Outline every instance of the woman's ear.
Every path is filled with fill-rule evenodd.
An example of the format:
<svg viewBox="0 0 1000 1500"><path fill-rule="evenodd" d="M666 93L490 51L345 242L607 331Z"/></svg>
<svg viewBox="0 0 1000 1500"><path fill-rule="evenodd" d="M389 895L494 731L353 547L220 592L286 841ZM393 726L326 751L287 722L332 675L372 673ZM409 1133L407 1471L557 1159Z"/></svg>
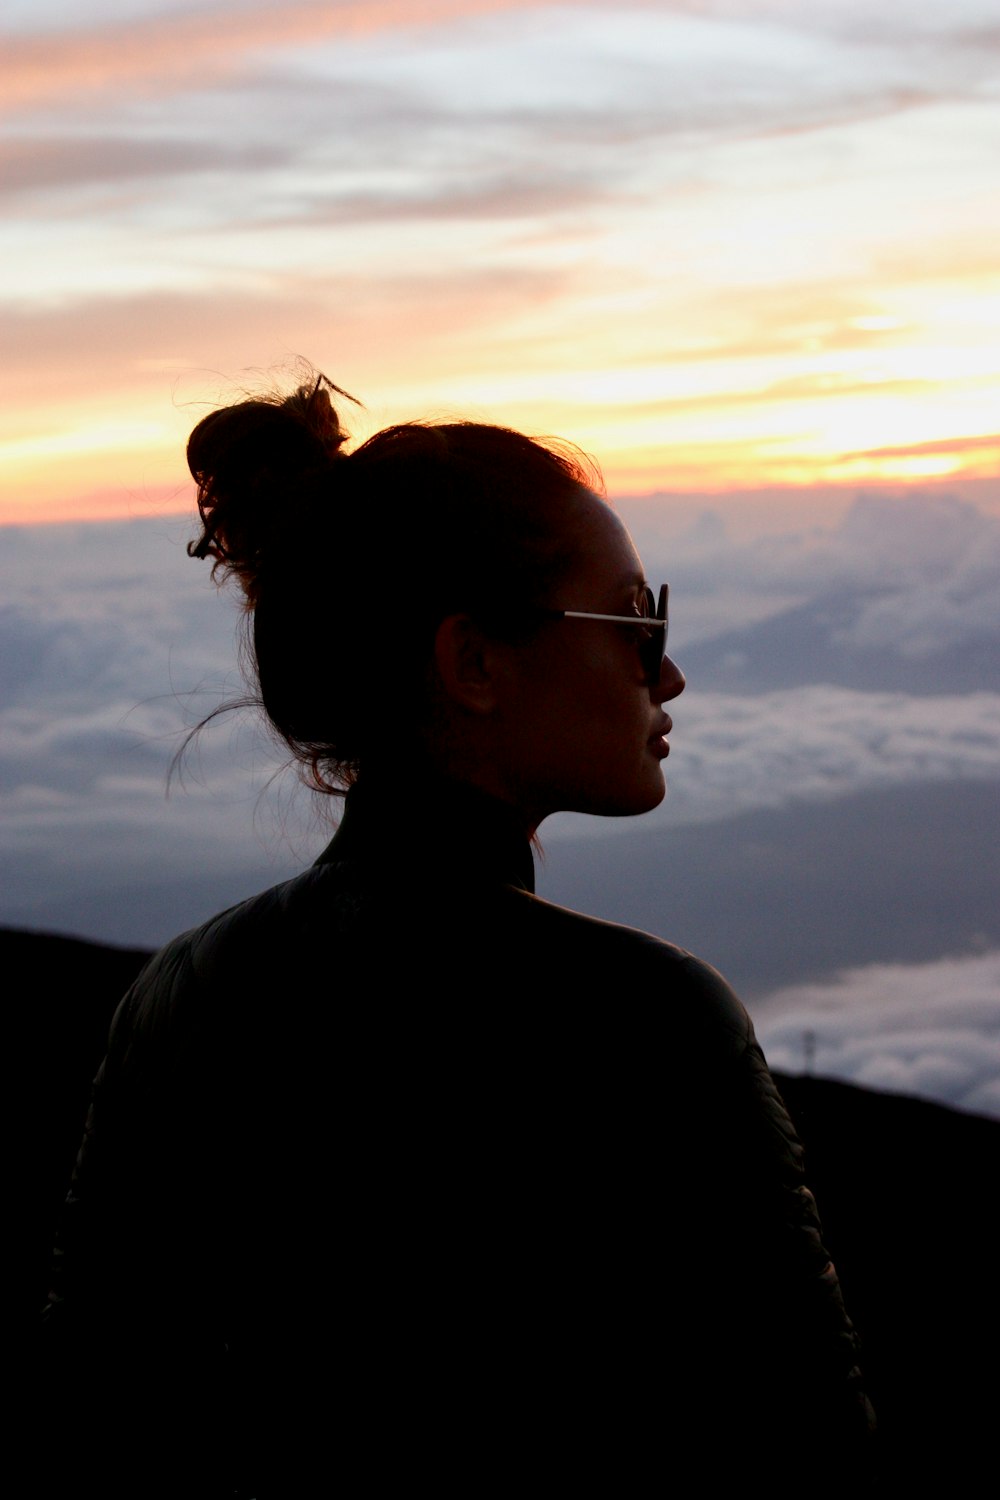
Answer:
<svg viewBox="0 0 1000 1500"><path fill-rule="evenodd" d="M453 615L445 618L437 629L434 646L434 660L439 680L448 698L468 711L480 715L488 715L494 712L498 699L499 643L488 637L469 615Z"/></svg>

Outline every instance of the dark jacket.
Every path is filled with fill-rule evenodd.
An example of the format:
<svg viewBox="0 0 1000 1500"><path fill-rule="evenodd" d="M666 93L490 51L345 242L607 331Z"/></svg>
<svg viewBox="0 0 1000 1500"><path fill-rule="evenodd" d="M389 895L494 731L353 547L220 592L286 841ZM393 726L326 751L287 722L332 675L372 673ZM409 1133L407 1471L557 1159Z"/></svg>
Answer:
<svg viewBox="0 0 1000 1500"><path fill-rule="evenodd" d="M705 1476L742 1465L741 1444L759 1449L776 1478L795 1476L800 1459L854 1469L865 1450L870 1414L857 1377L856 1343L802 1174L801 1151L741 1006L720 975L696 958L649 935L575 914L533 896L531 851L502 808L475 793L437 790L411 801L363 786L352 791L339 833L314 868L178 938L152 960L116 1012L59 1238L49 1334L74 1441L126 1487L142 1465L146 1493L293 1494L295 1465L332 1476L365 1470L371 1491L422 1475L439 1489L472 1492L489 1476L505 1484L601 1483L636 1494L696 1461Z"/></svg>

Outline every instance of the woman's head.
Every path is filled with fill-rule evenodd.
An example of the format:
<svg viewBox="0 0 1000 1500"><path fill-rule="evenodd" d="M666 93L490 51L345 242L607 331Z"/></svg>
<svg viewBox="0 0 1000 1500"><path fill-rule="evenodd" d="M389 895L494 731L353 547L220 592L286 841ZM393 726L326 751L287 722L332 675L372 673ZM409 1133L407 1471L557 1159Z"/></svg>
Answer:
<svg viewBox="0 0 1000 1500"><path fill-rule="evenodd" d="M497 791L526 812L532 829L553 811L568 810L613 816L640 814L659 804L665 792L662 764L670 749L665 737L673 726L662 705L682 692L685 678L665 653L665 624L641 625L648 586L631 537L609 506L594 495L583 495L572 511L573 561L549 595L550 614L526 650L494 642L491 655L506 669L494 677L501 704L491 723ZM649 637L658 643L657 670L650 671Z"/></svg>
<svg viewBox="0 0 1000 1500"><path fill-rule="evenodd" d="M204 532L192 550L238 578L251 613L253 658L263 706L279 734L325 789L337 790L353 782L361 768L416 750L440 769L482 783L485 760L504 755L513 774L518 757L517 726L531 727L510 701L520 693L530 718L539 718L543 695L529 708L532 657L550 635L545 610L577 607L559 600L584 562L618 544L635 556L623 527L594 491L601 481L578 452L547 447L511 430L475 423L411 424L387 428L350 453L329 393L344 394L321 377L286 400L251 400L212 413L194 429L187 451L197 485ZM470 667L483 665L483 645L506 684L498 702L486 708L471 688ZM597 627L563 627L584 639Z"/></svg>

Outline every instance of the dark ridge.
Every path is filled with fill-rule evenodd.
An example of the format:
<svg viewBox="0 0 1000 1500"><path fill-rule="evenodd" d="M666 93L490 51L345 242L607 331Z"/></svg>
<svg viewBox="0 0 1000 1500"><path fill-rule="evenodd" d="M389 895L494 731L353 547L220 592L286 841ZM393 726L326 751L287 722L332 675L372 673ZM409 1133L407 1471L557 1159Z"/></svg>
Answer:
<svg viewBox="0 0 1000 1500"><path fill-rule="evenodd" d="M997 1399L996 1352L1000 1345L1000 1298L997 1293L991 1207L1000 1154L1000 1122L909 1097L873 1091L822 1078L775 1075L807 1151L808 1176L822 1213L826 1243L840 1274L847 1306L863 1340L866 1383L878 1415L884 1460L893 1478L947 1472L952 1483L993 1466Z"/></svg>
<svg viewBox="0 0 1000 1500"><path fill-rule="evenodd" d="M837 1263L849 1308L864 1341L866 1382L879 1415L883 1471L889 1480L946 1469L953 1483L991 1463L996 1390L992 1372L1000 1337L996 1281L985 1231L1000 1152L1000 1123L933 1104L812 1077L776 1076L806 1146L810 1180L820 1205L828 1246ZM44 1299L49 1246L82 1129L91 1079L100 1062L113 1009L149 954L49 934L0 929L0 952L8 973L24 976L26 999L16 1016L23 1032L13 1055L26 1063L28 1074L28 1204L23 1223L25 1269L16 1298L27 1322Z"/></svg>
<svg viewBox="0 0 1000 1500"><path fill-rule="evenodd" d="M105 1052L109 1024L117 1003L150 955L146 951L113 947L50 933L0 929L0 959L5 973L15 978L15 995L23 995L10 1027L15 1039L10 1055L24 1078L27 1155L23 1252L30 1268L30 1312L43 1301L54 1227L80 1142L92 1081Z"/></svg>

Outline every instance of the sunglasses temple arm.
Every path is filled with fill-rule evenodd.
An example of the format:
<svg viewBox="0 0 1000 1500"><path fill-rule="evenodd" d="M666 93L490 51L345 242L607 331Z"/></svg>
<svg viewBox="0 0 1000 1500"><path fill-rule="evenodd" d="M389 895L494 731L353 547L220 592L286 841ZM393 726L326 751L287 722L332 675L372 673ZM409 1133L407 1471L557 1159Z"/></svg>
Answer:
<svg viewBox="0 0 1000 1500"><path fill-rule="evenodd" d="M655 616L624 616L583 611L574 611L569 610L559 612L561 618L576 618L637 625L648 627L664 626L666 622L663 618Z"/></svg>

